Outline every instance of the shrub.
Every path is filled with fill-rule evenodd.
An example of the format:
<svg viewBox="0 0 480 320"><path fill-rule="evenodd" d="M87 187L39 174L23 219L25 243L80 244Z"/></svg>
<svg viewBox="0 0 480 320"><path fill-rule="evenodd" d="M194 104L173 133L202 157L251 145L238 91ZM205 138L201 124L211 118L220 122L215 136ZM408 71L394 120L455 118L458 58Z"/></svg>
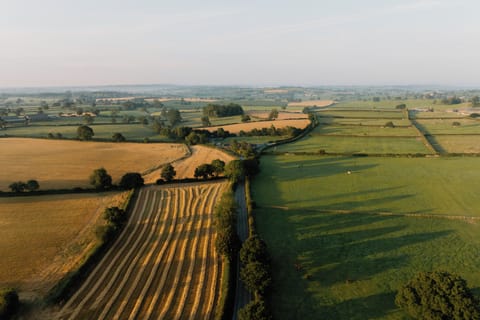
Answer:
<svg viewBox="0 0 480 320"><path fill-rule="evenodd" d="M132 173L126 173L121 179L121 180L119 184L122 188L126 189L130 189L140 187L144 185L144 180L140 173L134 173L130 172Z"/></svg>
<svg viewBox="0 0 480 320"><path fill-rule="evenodd" d="M239 310L238 315L238 319L241 320L268 320L272 319L272 317L267 309L264 301L259 299L258 300L254 300L249 303Z"/></svg>
<svg viewBox="0 0 480 320"><path fill-rule="evenodd" d="M265 264L258 262L251 262L246 265L241 269L240 274L241 279L244 283L246 288L251 292L257 293L263 295L267 289L271 284L272 280L267 266Z"/></svg>
<svg viewBox="0 0 480 320"><path fill-rule="evenodd" d="M434 319L442 320L443 319L468 319L472 320L476 319L480 319L480 313L477 302L467 285L466 281L460 277L443 271L430 272L420 273L411 280L399 290L395 299L395 303L414 318L427 320Z"/></svg>
<svg viewBox="0 0 480 320"><path fill-rule="evenodd" d="M5 289L0 289L0 319L7 319L15 313L18 309L20 303L19 302L19 298L17 293L14 289L8 288L3 288Z"/></svg>
<svg viewBox="0 0 480 320"><path fill-rule="evenodd" d="M104 189L108 188L112 186L112 179L111 177L104 168L100 168L95 170L94 170L90 177L90 184L96 189Z"/></svg>
<svg viewBox="0 0 480 320"><path fill-rule="evenodd" d="M246 265L253 262L259 262L264 264L268 264L270 262L270 258L268 254L266 243L257 235L253 235L246 239L241 248L240 253L240 259L243 264Z"/></svg>

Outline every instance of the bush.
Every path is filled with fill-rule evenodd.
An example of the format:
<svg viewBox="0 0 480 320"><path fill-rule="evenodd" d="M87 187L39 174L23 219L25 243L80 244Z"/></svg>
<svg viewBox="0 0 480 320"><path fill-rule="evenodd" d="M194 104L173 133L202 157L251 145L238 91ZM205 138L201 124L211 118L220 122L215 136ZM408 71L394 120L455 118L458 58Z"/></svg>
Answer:
<svg viewBox="0 0 480 320"><path fill-rule="evenodd" d="M443 271L430 272L420 273L411 280L399 290L395 299L395 303L411 316L416 319L435 320L449 319L466 320L480 319L480 313L477 302L467 285L466 281L460 277Z"/></svg>
<svg viewBox="0 0 480 320"><path fill-rule="evenodd" d="M268 254L266 243L257 235L253 235L246 239L241 248L240 253L240 259L243 264L246 265L253 262L259 262L268 265L270 261L270 258Z"/></svg>
<svg viewBox="0 0 480 320"><path fill-rule="evenodd" d="M241 279L249 291L258 294L263 295L267 289L271 284L272 280L268 268L265 264L258 262L251 262L246 265L241 269L240 274Z"/></svg>
<svg viewBox="0 0 480 320"><path fill-rule="evenodd" d="M174 168L171 164L168 164L162 168L161 174L161 178L168 182L171 181L172 181L176 174L176 172Z"/></svg>
<svg viewBox="0 0 480 320"><path fill-rule="evenodd" d="M17 293L14 289L8 288L3 288L5 289L0 289L0 319L7 319L15 313L18 309L20 302L19 303L19 298Z"/></svg>
<svg viewBox="0 0 480 320"><path fill-rule="evenodd" d="M125 142L126 140L126 138L120 133L114 133L112 136L112 141L115 142Z"/></svg>
<svg viewBox="0 0 480 320"><path fill-rule="evenodd" d="M91 140L94 135L93 129L88 126L84 125L83 125L77 128L77 136L79 140Z"/></svg>
<svg viewBox="0 0 480 320"><path fill-rule="evenodd" d="M94 171L90 177L90 184L96 189L106 189L111 187L112 185L112 179L111 177L104 168L100 168L95 170Z"/></svg>
<svg viewBox="0 0 480 320"><path fill-rule="evenodd" d="M126 189L130 189L140 187L144 185L144 180L140 173L126 173L121 179L120 183L119 184L122 188Z"/></svg>
<svg viewBox="0 0 480 320"><path fill-rule="evenodd" d="M256 300L252 301L239 310L238 315L238 319L241 320L268 320L272 319L272 318L266 306L264 301L259 299L260 300Z"/></svg>

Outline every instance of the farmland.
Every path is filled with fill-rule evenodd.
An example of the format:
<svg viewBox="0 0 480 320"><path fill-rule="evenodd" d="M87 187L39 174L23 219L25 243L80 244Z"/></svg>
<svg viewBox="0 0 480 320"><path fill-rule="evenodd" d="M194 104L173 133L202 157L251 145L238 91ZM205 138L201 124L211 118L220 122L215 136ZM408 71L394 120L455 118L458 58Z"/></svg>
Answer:
<svg viewBox="0 0 480 320"><path fill-rule="evenodd" d="M141 189L125 230L83 285L62 308L57 316L61 319L87 318L92 319L109 319L121 317L127 319L176 319L180 318L191 319L195 318L210 319L214 317L219 296L220 278L222 265L214 247L215 234L213 230L213 207L226 186L225 182L195 184L173 185L166 187L152 186Z"/></svg>
<svg viewBox="0 0 480 320"><path fill-rule="evenodd" d="M57 283L67 272L76 267L96 243L95 226L102 223L101 215L106 206L121 206L125 200L125 193L105 193L100 195L95 194L55 195L27 197L0 198L0 255L2 259L0 266L0 287L11 286L21 289L21 298L29 299L41 297Z"/></svg>
<svg viewBox="0 0 480 320"><path fill-rule="evenodd" d="M186 155L188 151L184 145L178 144L146 144L83 142L75 141L29 139L13 138L1 138L0 147L3 151L0 160L3 170L0 171L0 190L7 191L9 184L15 181L34 179L38 180L42 189L54 189L80 187L89 187L88 179L93 170L103 166L112 177L115 184L127 172L137 171L141 173L153 171L162 165L173 161Z"/></svg>
<svg viewBox="0 0 480 320"><path fill-rule="evenodd" d="M299 156L263 156L261 162L261 173L254 184L253 195L259 207L256 212L258 230L268 243L273 259L273 293L274 317L293 319L406 319L404 314L393 303L396 290L417 272L438 269L452 270L464 277L472 288L480 287L480 277L475 267L480 263L477 253L480 244L479 213L480 200L476 191L480 186L478 168L480 159L474 158L366 158Z"/></svg>
<svg viewBox="0 0 480 320"><path fill-rule="evenodd" d="M220 126L215 126L203 128L201 128L212 132L217 130L220 127L221 127L226 131L237 134L241 131L250 131L254 129L270 128L272 125L276 128L283 128L288 126L303 129L311 122L307 119L295 119L293 120L284 120L264 121L250 122L246 123L226 125Z"/></svg>

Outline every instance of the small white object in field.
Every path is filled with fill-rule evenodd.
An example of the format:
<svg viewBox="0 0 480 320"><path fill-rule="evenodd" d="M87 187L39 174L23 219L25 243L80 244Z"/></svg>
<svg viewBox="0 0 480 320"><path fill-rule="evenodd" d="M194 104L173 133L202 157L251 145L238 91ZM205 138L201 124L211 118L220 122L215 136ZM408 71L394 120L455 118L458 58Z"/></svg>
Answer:
<svg viewBox="0 0 480 320"><path fill-rule="evenodd" d="M349 175L352 173L349 169L347 172L348 176Z"/></svg>

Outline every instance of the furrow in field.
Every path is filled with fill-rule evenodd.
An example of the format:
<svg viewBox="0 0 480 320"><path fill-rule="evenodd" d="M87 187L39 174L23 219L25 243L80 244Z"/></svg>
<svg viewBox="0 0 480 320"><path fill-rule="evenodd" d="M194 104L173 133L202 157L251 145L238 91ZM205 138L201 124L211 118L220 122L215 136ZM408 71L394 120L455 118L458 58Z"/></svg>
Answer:
<svg viewBox="0 0 480 320"><path fill-rule="evenodd" d="M208 189L200 187L197 190L199 191L198 198L202 199L200 206L194 213L198 221L192 247L191 248L188 260L189 264L187 274L182 277L182 281L180 284L180 288L181 292L177 295L177 298L174 303L177 307L172 316L173 319L181 319L184 312L185 306L189 295L188 295L192 288L195 288L196 273L194 273L195 267L199 265L202 258L198 259L198 253L203 251L201 238L208 226L208 221L205 221L203 213L205 207L208 199L210 198L213 188L209 187Z"/></svg>
<svg viewBox="0 0 480 320"><path fill-rule="evenodd" d="M161 262L166 250L169 246L171 240L174 234L174 230L176 225L176 221L178 216L178 210L174 210L173 214L170 219L169 216L171 209L172 204L171 199L174 195L172 195L173 191L167 188L169 194L168 201L164 208L166 213L165 217L166 217L164 224L169 226L169 228L159 240L162 244L161 250L157 255L153 266L148 274L148 277L145 284L142 288L141 293L135 296L134 303L133 307L131 309L127 308L127 310L131 310L130 314L128 319L137 319L137 315L142 305L144 305L148 303L150 299L147 293L151 286L154 279L157 274L158 268L162 265ZM167 237L164 241L163 239L163 238Z"/></svg>
<svg viewBox="0 0 480 320"><path fill-rule="evenodd" d="M184 189L177 189L177 193L181 193L181 201L179 196L178 201L174 204L173 211L180 211L180 216L177 222L176 228L173 232L175 235L175 239L171 243L168 254L163 262L163 269L159 274L161 278L154 282L159 284L157 286L152 288L152 299L146 308L145 315L142 317L145 319L158 319L157 313L160 311L155 309L160 307L158 301L162 293L164 293L164 287L172 265L172 261L176 251L179 238L185 224L185 221L188 217L185 216L186 212L185 208L186 200L186 194Z"/></svg>
<svg viewBox="0 0 480 320"><path fill-rule="evenodd" d="M190 236L196 219L195 210L197 209L200 202L200 197L195 197L193 193L193 188L189 188L189 194L187 199L194 199L194 206L189 208L189 220L185 230L183 230L180 234L181 241L177 244L178 251L172 258L171 263L176 266L174 275L168 279L165 289L168 293L166 297L162 299L163 307L160 312L159 319L171 319L172 317L169 313L173 305L174 298L179 290L179 284L182 273L185 268L185 260L187 248L191 245L192 240Z"/></svg>
<svg viewBox="0 0 480 320"><path fill-rule="evenodd" d="M191 308L189 318L204 318L204 314L202 314L202 310L205 306L206 300L205 294L212 294L206 291L205 284L206 282L208 285L207 273L209 273L209 258L210 260L209 253L213 246L212 239L213 239L211 230L207 230L206 235L204 241L206 245L204 246L204 250L202 253L202 262L200 270L198 274L199 281L196 287L196 291L194 295L194 299L193 304ZM209 220L210 228L212 222L213 214L212 215L215 200L218 196L218 193L221 185L217 185L217 187L214 194L210 197L209 202L204 210L204 214L209 214L206 216Z"/></svg>
<svg viewBox="0 0 480 320"><path fill-rule="evenodd" d="M140 223L137 222L145 218L147 200L150 194L145 188L139 191L139 195L127 225L124 230L103 259L100 262L90 275L82 286L70 299L62 309L57 319L63 319L69 312L73 312L68 319L75 319L82 310L84 310L84 306L87 302L97 290L103 280L109 273L118 258L120 253L124 251L127 246L132 240L133 236L140 227Z"/></svg>
<svg viewBox="0 0 480 320"><path fill-rule="evenodd" d="M142 264L140 262L146 254L146 258L149 259L149 255L148 253L151 249L151 244L156 234L161 216L159 209L160 204L163 203L164 192L155 192L156 197L158 195L160 199L154 199L152 209L154 218L148 229L147 237L144 241L140 249L136 251L133 259L128 264L128 268L125 272L119 285L117 285L115 290L103 310L103 311L97 319L102 320L106 318L111 319L112 317L108 316L110 311L116 312L113 318L118 319L119 315L118 311L123 309L122 305L130 298L131 290L133 291L138 284L138 278L132 282L130 278L135 275L141 275ZM125 287L129 283L130 291ZM122 293L124 296L120 296Z"/></svg>

